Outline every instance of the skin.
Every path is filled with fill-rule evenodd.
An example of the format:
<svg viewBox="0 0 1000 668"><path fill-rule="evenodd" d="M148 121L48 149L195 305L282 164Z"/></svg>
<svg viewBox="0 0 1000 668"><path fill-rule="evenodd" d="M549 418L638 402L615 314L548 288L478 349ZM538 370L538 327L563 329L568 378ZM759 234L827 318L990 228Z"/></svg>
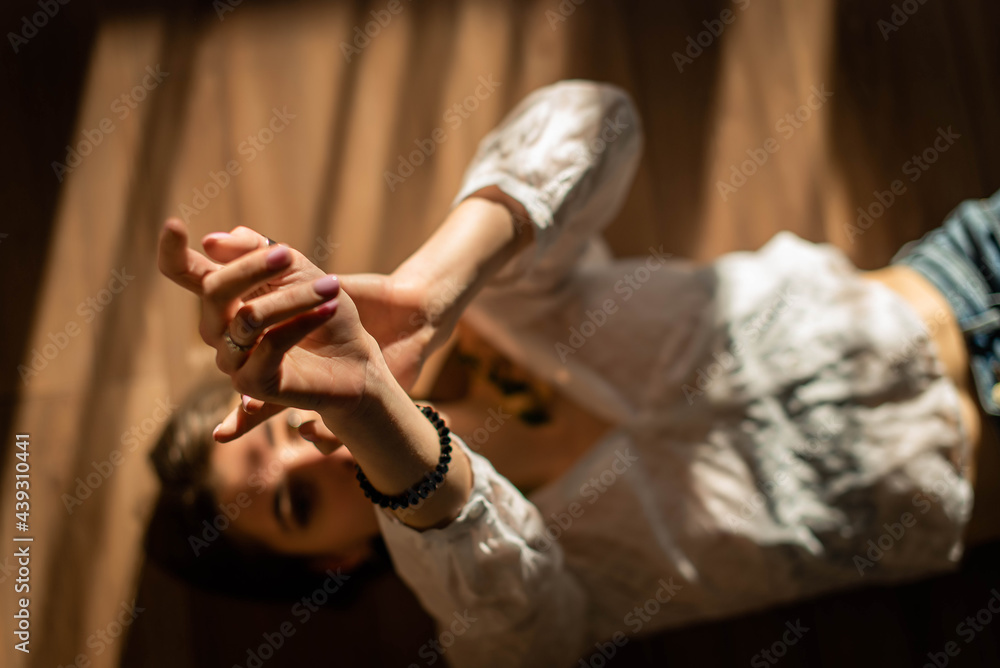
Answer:
<svg viewBox="0 0 1000 668"><path fill-rule="evenodd" d="M420 252L386 280L359 280L343 291L335 277L324 275L295 250L268 246L266 238L245 228L228 235L209 235L203 242L208 258L188 248L186 226L176 218L167 221L160 236L159 267L167 277L201 297L202 317L198 329L204 341L217 350L216 363L246 398L212 434L221 444L241 437L288 405L317 411L325 428L348 448L374 488L386 495L402 494L436 466L440 452L437 430L411 401L403 384L414 381L426 356L449 337L463 308L504 264L532 241L530 226L517 223L525 218L523 210L496 189L488 189L460 204ZM455 451L443 483L415 508L391 511L399 520L418 530L447 525L464 506L473 482L469 460L461 451ZM374 334L361 325L361 314L367 312L365 322Z"/></svg>
<svg viewBox="0 0 1000 668"><path fill-rule="evenodd" d="M215 434L221 444L213 458L220 500L233 500L241 493L260 496L234 524L236 530L278 551L331 557L342 563L363 558L365 542L378 531L374 513L352 477L356 459L378 490L388 493L402 491L435 465L439 448L436 434L405 393L416 385L422 367L454 332L463 309L491 277L532 240L524 208L495 189L486 189L455 208L429 241L390 276L342 276L337 307L293 331L279 358L246 370L254 354L232 353L221 339L227 329L239 344L252 344L267 333L330 301L308 287L323 275L297 255L270 270L263 267L268 250L263 236L243 228L203 239L208 259L186 248L186 234L180 221L168 221L161 239L160 266L164 274L203 298L202 337L218 351L217 364L249 398L224 421ZM529 489L559 476L611 427L559 396L553 424L530 430L514 420L477 449L515 483ZM926 323L944 368L959 392L962 425L976 453L967 467L981 497L977 463L981 442L992 438L972 393L963 338L944 298L918 274L903 266L862 274L898 293ZM305 351L303 369L317 361L316 354L329 355L330 319L346 305L349 337L367 342L351 351L361 361L352 367L358 376L332 396L324 385L334 372L325 369L326 378L297 378L298 386L265 391L264 377L281 367L282 357ZM396 517L419 530L448 524L463 506L472 482L466 458L456 456L445 484L419 511ZM438 405L452 428L467 439L482 423L484 412L501 401L493 389L474 385L462 400ZM274 496L282 486L297 480L312 480L319 491L309 524L301 528L286 516L287 529L273 516ZM287 404L318 410L297 434L289 433L282 411ZM993 523L978 512L969 527L970 540L996 534ZM267 303L260 286L284 294L282 303ZM321 339L310 352L301 342L308 336ZM269 472L252 480L252 461ZM551 443L572 444L572 448L548 453ZM271 424L273 444L258 424ZM534 469L517 468L524 461L540 462ZM315 451L303 447L301 436L316 444ZM424 378L421 393L434 384Z"/></svg>
<svg viewBox="0 0 1000 668"><path fill-rule="evenodd" d="M217 349L216 365L229 375L236 390L273 406L291 406L316 410L325 424L345 442L375 488L387 495L401 494L436 465L440 451L437 432L394 379L373 337L361 326L357 307L331 276L283 283L288 275L297 275L309 263L286 247L261 247L221 267L207 267L196 284L203 310L199 330L204 340ZM452 461L450 475L420 507L405 517L406 524L422 530L451 520L463 506L472 483L468 459L459 451ZM166 225L160 245L167 248L167 261L161 256L161 267L189 272L195 263L206 259L195 253L182 258L171 257L171 247L186 255L185 229L174 219ZM232 440L241 409L236 409L214 432L217 441ZM247 327L232 323L250 308L254 315L242 321Z"/></svg>
<svg viewBox="0 0 1000 668"><path fill-rule="evenodd" d="M920 317L930 334L947 377L955 384L959 395L961 419L966 433L974 448L978 449L982 436L982 425L969 378L969 360L962 333L948 303L940 292L919 273L905 266L893 266L864 274L865 278L882 283L901 296ZM976 461L974 456L969 463L969 478L974 481L976 477Z"/></svg>
<svg viewBox="0 0 1000 668"><path fill-rule="evenodd" d="M266 420L262 426L215 448L212 455L213 484L219 503L243 507L230 529L277 553L323 557L323 568L335 564L345 568L366 558L370 540L379 534L373 504L364 496L355 480L354 457L326 427L318 413L291 409ZM552 407L553 421L533 428L507 413L501 428L488 433L486 441L473 436L479 428L496 425L487 421L505 401L498 388L480 375L469 373L467 366L446 365L427 388L429 397L438 396L441 386L462 383L462 396L443 401L419 401L437 409L455 434L459 434L471 448L487 457L498 471L522 490L530 490L560 476L589 449L613 426L597 418L563 397L556 397ZM469 355L494 353L472 330L459 324L458 347ZM287 490L314 489L308 497L308 522L297 522Z"/></svg>
<svg viewBox="0 0 1000 668"><path fill-rule="evenodd" d="M330 561L346 567L367 557L369 540L378 533L374 507L361 491L355 478L354 459L346 448L340 447L325 455L301 433L309 434L311 427L297 428L291 426L288 417L307 420L306 424L321 419L316 412L290 410L268 419L261 427L213 449L211 461L212 481L219 503L242 509L232 522L231 529L244 537L277 553L324 558L322 565L328 568Z"/></svg>
<svg viewBox="0 0 1000 668"><path fill-rule="evenodd" d="M379 534L371 502L363 496L354 478L354 458L314 412L298 411L304 421L298 429L290 428L284 413L268 419L264 429L256 429L216 449L212 457L220 502L232 503L240 492L255 500L234 522L233 529L280 553L327 557L325 563L356 564L366 557L369 540ZM559 477L612 427L565 398L557 395L553 409L554 421L541 427L529 427L512 417L480 444L473 437L490 411L501 405L503 398L495 386L461 368L439 364L424 393L433 398L439 386L463 384L462 398L432 403L452 428L517 486L528 491ZM896 266L862 274L864 278L883 284L901 296L922 319L930 333L945 372L958 389L962 422L974 450L967 471L976 488L976 499L989 492L977 475L977 462L983 443L997 445L992 432L984 427L968 374L968 358L961 333L944 297L919 274L906 267ZM302 528L294 520L287 502L278 504L287 517L283 525L275 516L274 491L302 479L312 483L319 492L311 505L310 522ZM970 544L985 541L1000 534L985 509L989 504L978 503L966 535ZM489 354L488 345L470 329L459 325L456 345L469 354ZM551 444L565 444L555 451Z"/></svg>
<svg viewBox="0 0 1000 668"><path fill-rule="evenodd" d="M340 563L360 560L378 529L371 503L363 496L353 474L354 457L317 412L286 440L280 436L288 431L284 416L270 414L284 407L249 399L246 410L234 410L216 433L221 442L212 455L219 502L230 502L242 494L258 500L233 523L234 530L279 552L328 556ZM455 331L463 308L504 264L532 241L531 227L517 222L527 220L523 207L496 189L486 189L457 206L431 238L389 277L369 275L340 277L345 292L351 295L370 333L379 343L385 359L402 387L414 387L423 365ZM563 400L566 406L556 406L554 412L561 418L540 429L530 429L512 417L501 432L482 445L466 439L516 484L528 489L559 475L572 464L574 452L546 452L541 445L561 442L575 444L582 453L611 427ZM332 518L318 534L294 526L290 536L273 515L275 489L296 472L323 481L327 492L317 496L317 517ZM461 401L434 402L453 430L467 436L483 425L483 416L503 401L496 388L480 379L472 382ZM206 273L222 265L210 266L166 233L161 244L161 265L168 276L198 294L204 279L193 275L203 266ZM232 262L264 247L262 237L242 227L227 235L211 234L202 241L208 256L219 263ZM447 381L454 369L439 375L439 362L415 389L418 396L428 394L437 380ZM472 350L483 344L468 328L459 328L459 337ZM280 437L271 449L261 429L253 428L263 420ZM209 341L223 319L210 310L206 316ZM255 477L249 461L256 459L258 467L270 467L274 474ZM243 344L256 334L237 324L237 342ZM324 466L324 452L344 464L343 468ZM313 278L304 272L285 279L289 285ZM300 448L302 437L317 445L312 454ZM231 360L220 350L219 366L226 370ZM261 322L262 316L251 317L244 305L235 313ZM350 522L339 516L348 514L361 518Z"/></svg>
<svg viewBox="0 0 1000 668"><path fill-rule="evenodd" d="M965 541L972 545L1000 539L1000 517L990 509L998 507L1000 500L1000 443L987 415L979 405L970 372L968 354L960 328L944 296L919 273L905 266L894 266L863 274L865 278L882 283L900 295L922 319L936 348L946 376L952 381L958 391L962 426L971 445L971 455L966 463L967 476L973 484L975 501L971 518L965 532Z"/></svg>

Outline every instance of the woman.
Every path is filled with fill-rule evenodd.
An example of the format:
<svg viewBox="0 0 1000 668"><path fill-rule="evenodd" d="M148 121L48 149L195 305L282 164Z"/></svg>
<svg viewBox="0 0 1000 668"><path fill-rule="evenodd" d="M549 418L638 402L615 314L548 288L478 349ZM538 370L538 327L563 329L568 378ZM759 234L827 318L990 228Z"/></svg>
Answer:
<svg viewBox="0 0 1000 668"><path fill-rule="evenodd" d="M885 270L861 274L838 250L781 233L756 253L732 253L705 267L672 259L658 247L642 258L613 261L598 237L627 194L641 151L641 122L622 90L586 82L565 82L534 92L484 139L446 221L392 276L325 276L297 253L244 228L204 238L207 258L189 249L183 224L168 220L161 237L160 270L202 298L201 337L217 350L217 364L244 397L212 434L220 444L203 458L214 502L244 507L229 532L268 549L347 568L366 559L371 537L381 534L399 574L443 628L460 614L472 618L447 654L454 665L567 665L600 643L737 613L839 588L918 577L956 565L970 512L976 449L983 437L981 402L991 410L989 350L964 343L963 329L982 344L991 288L976 255L996 248L996 204L967 204L949 225ZM459 400L437 402L451 434L406 395L432 351L442 351L458 327L461 341L437 377L438 392L463 378L461 360L480 360ZM517 393L522 420L503 408L504 393ZM285 405L313 411L286 421ZM967 380L971 353L978 393ZM303 448L296 432L319 447Z"/></svg>

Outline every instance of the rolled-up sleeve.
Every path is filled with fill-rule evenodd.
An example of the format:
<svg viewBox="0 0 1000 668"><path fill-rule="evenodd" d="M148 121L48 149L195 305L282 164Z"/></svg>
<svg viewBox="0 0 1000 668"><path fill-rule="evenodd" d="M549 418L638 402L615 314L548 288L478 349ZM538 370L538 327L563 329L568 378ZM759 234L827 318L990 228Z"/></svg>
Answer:
<svg viewBox="0 0 1000 668"><path fill-rule="evenodd" d="M545 87L530 94L509 113L499 125L483 139L473 160L467 169L455 204L489 186L496 186L525 206L535 233L534 251L522 252L514 264L521 273L545 262L549 271L569 269L582 251L583 243L607 225L621 207L628 192L640 157L643 138L640 118L627 92L612 85L572 79Z"/></svg>
<svg viewBox="0 0 1000 668"><path fill-rule="evenodd" d="M538 510L483 457L470 451L461 439L454 435L453 441L470 459L474 482L470 496L459 516L444 528L416 531L385 512L377 512L380 528L397 572L417 596L423 606L455 640L444 656L452 666L568 666L583 650L585 634L585 597L576 579L565 569L561 547L543 536L544 526Z"/></svg>

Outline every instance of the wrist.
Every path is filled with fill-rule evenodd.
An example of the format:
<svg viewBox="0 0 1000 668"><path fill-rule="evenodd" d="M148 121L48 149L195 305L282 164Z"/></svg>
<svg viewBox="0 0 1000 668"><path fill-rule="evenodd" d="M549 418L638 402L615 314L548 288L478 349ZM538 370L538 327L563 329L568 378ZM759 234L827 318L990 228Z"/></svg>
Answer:
<svg viewBox="0 0 1000 668"><path fill-rule="evenodd" d="M437 470L442 450L438 429L417 406L395 380L384 362L372 364L371 390L350 418L345 420L342 416L321 416L349 449L373 489L386 496L396 496L407 492L425 479L428 473ZM412 507L393 511L399 519L410 526L420 529L442 526L456 517L466 502L472 485L470 462L461 452L456 454L441 484L423 501Z"/></svg>
<svg viewBox="0 0 1000 668"><path fill-rule="evenodd" d="M503 223L513 231L513 242L518 251L531 243L534 237L534 229L526 208L521 202L494 185L483 188L470 195L466 201L480 199L503 207L504 211L502 215Z"/></svg>
<svg viewBox="0 0 1000 668"><path fill-rule="evenodd" d="M385 404L390 388L390 380L394 381L376 340L365 333L365 343L359 358L354 361L363 367L363 378L352 401L335 403L317 410L324 422L334 431L338 429L345 432L356 431L353 427L367 414L371 413L374 407Z"/></svg>
<svg viewBox="0 0 1000 668"><path fill-rule="evenodd" d="M533 241L533 230L523 206L496 187L481 189L458 204L431 238L393 272L393 280L402 286L410 286L422 293L427 323L432 326L450 331L458 321L464 308L487 282L511 259Z"/></svg>
<svg viewBox="0 0 1000 668"><path fill-rule="evenodd" d="M364 389L357 401L350 409L332 408L320 412L321 417L327 425L349 448L364 467L364 460L390 459L402 451L415 452L414 441L429 441L433 436L433 430L418 408L395 378L375 345L375 351L366 364Z"/></svg>

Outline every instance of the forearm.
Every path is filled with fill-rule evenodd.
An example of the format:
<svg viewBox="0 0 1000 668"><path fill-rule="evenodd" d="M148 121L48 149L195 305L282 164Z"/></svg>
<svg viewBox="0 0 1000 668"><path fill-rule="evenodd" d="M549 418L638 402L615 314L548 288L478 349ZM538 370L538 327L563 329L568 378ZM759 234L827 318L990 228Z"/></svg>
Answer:
<svg viewBox="0 0 1000 668"><path fill-rule="evenodd" d="M492 277L511 259L533 241L533 228L522 205L496 187L481 190L456 206L432 236L394 272L393 277L399 281L416 282L424 286L428 299L428 311L435 326L445 333L449 333L466 306Z"/></svg>
<svg viewBox="0 0 1000 668"><path fill-rule="evenodd" d="M369 361L369 372L364 398L358 409L348 417L340 415L323 415L324 421L348 447L373 487L381 493L392 496L406 492L412 486L423 481L428 473L436 469L441 451L438 432L393 377L382 359ZM414 528L422 529L445 525L458 515L468 498L472 480L468 459L463 453L455 451L443 481L429 497L415 506L394 511L401 521Z"/></svg>

